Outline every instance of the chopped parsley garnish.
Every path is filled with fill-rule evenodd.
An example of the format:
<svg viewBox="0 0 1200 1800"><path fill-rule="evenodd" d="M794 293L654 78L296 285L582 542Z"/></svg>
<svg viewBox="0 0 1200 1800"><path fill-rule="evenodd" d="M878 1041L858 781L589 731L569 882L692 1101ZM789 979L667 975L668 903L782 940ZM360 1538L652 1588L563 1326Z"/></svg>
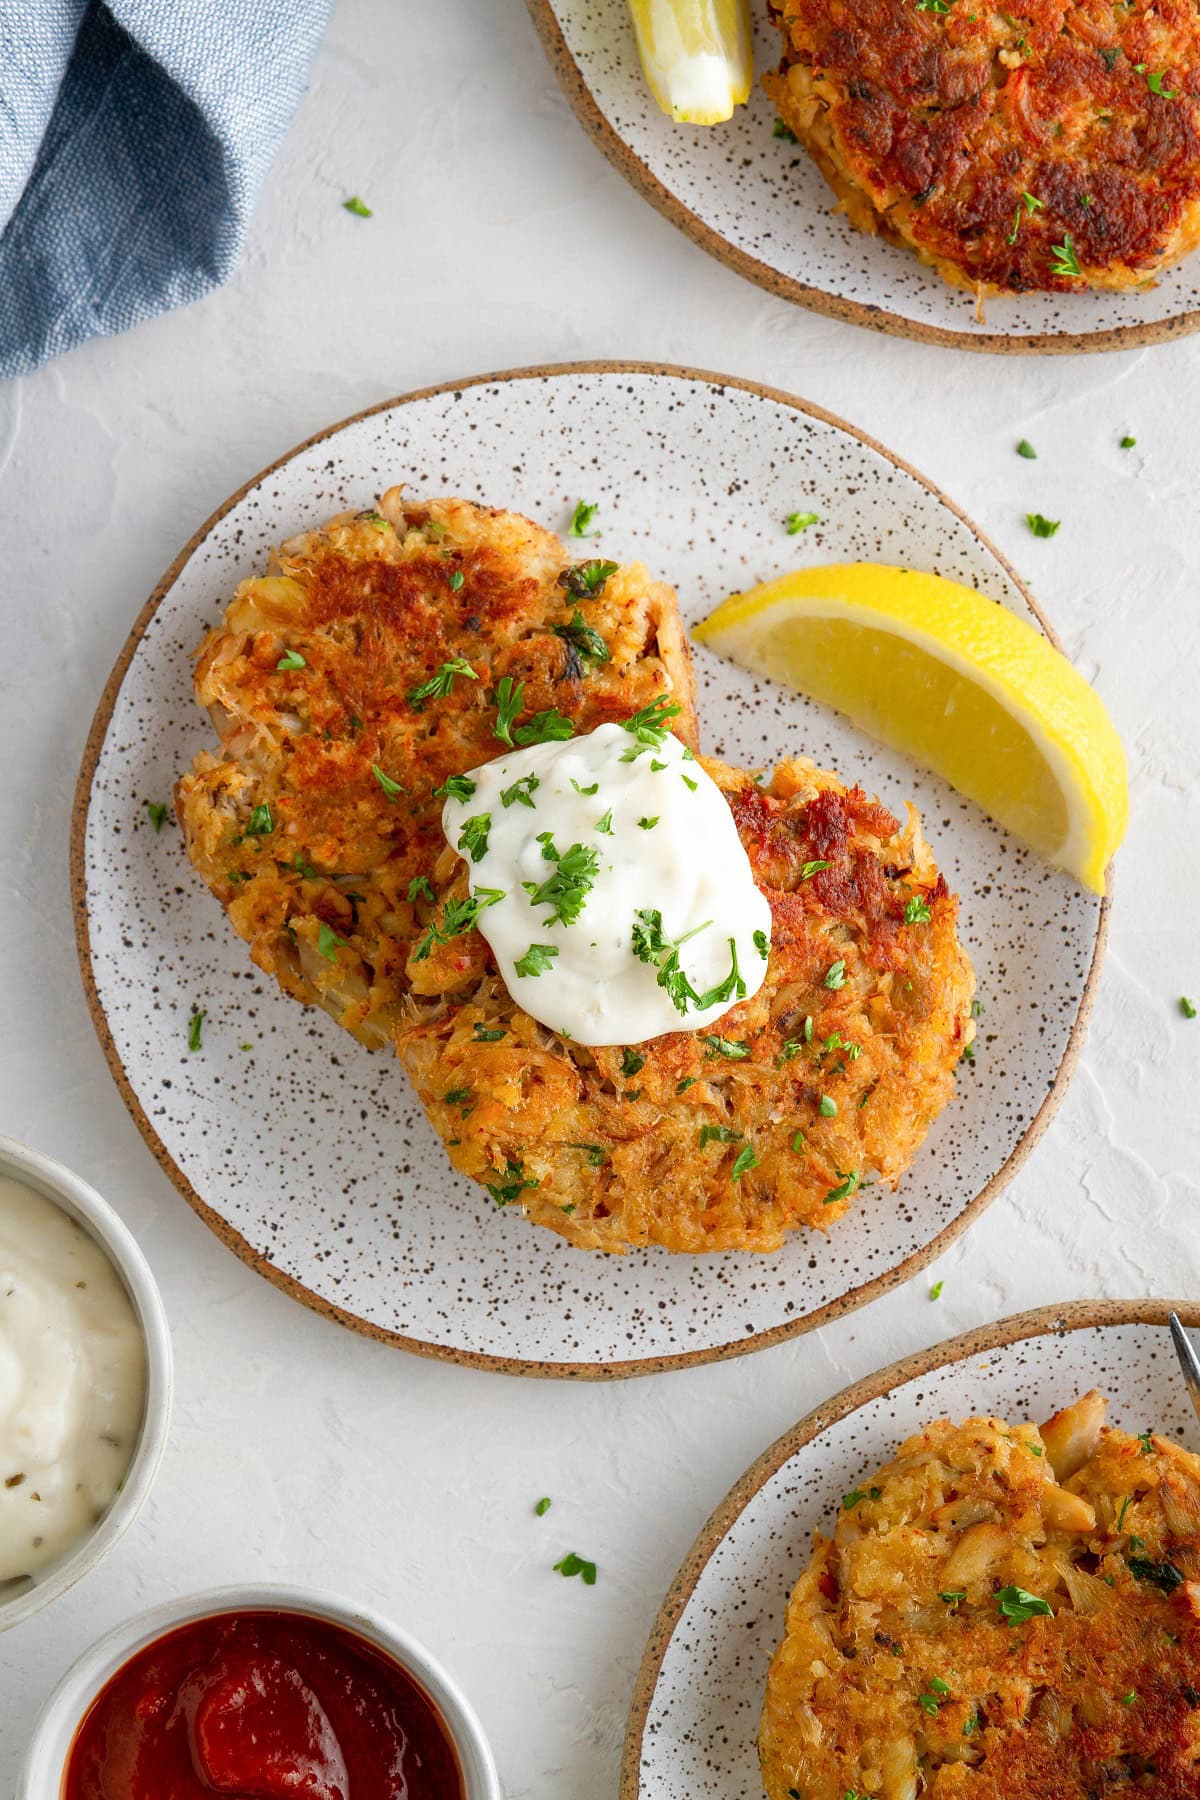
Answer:
<svg viewBox="0 0 1200 1800"><path fill-rule="evenodd" d="M632 935L632 949L639 960L658 968L657 984L666 991L679 1013L686 1013L689 1000L694 997L694 991L685 973L679 965L679 953L683 944L709 926L710 920L676 940L670 940L663 934L661 910L645 909L636 911Z"/></svg>
<svg viewBox="0 0 1200 1800"><path fill-rule="evenodd" d="M860 1503L868 1498L873 1501L878 1501L882 1496L882 1488L873 1485L868 1491L858 1488L843 1496L842 1503L843 1510L852 1510Z"/></svg>
<svg viewBox="0 0 1200 1800"><path fill-rule="evenodd" d="M660 821L661 814L651 817L643 817L638 820L639 829L647 830L654 828Z"/></svg>
<svg viewBox="0 0 1200 1800"><path fill-rule="evenodd" d="M157 802L146 802L146 809L149 821L156 833L161 831L167 812L167 807L165 803Z"/></svg>
<svg viewBox="0 0 1200 1800"><path fill-rule="evenodd" d="M451 798L463 802L469 800L476 792L476 783L465 775L452 775L445 782L433 790L433 797Z"/></svg>
<svg viewBox="0 0 1200 1800"><path fill-rule="evenodd" d="M1023 458L1030 460L1037 460L1037 451L1027 439L1021 439L1016 446L1016 453Z"/></svg>
<svg viewBox="0 0 1200 1800"><path fill-rule="evenodd" d="M1188 996L1180 996L1178 1004L1182 1016L1188 1019L1194 1019L1197 1015L1197 1006Z"/></svg>
<svg viewBox="0 0 1200 1800"><path fill-rule="evenodd" d="M292 866L303 879L321 879L320 872L307 861L301 852L297 852L293 858Z"/></svg>
<svg viewBox="0 0 1200 1800"><path fill-rule="evenodd" d="M623 1053L620 1069L621 1074L627 1078L631 1078L640 1072L645 1065L646 1057L631 1048L626 1048Z"/></svg>
<svg viewBox="0 0 1200 1800"><path fill-rule="evenodd" d="M255 806L251 812L250 818L243 835L247 837L261 836L270 834L274 828L270 804L264 803Z"/></svg>
<svg viewBox="0 0 1200 1800"><path fill-rule="evenodd" d="M946 1604L956 1607L966 1596L966 1589L940 1591L938 1597Z"/></svg>
<svg viewBox="0 0 1200 1800"><path fill-rule="evenodd" d="M293 671L307 666L306 660L303 655L294 649L290 649L277 661L276 668L280 671Z"/></svg>
<svg viewBox="0 0 1200 1800"><path fill-rule="evenodd" d="M944 1280L940 1279L930 1287L929 1294L930 1301L936 1301L940 1298L944 1288Z"/></svg>
<svg viewBox="0 0 1200 1800"><path fill-rule="evenodd" d="M408 885L407 896L409 903L415 902L418 898L422 898L433 904L436 900L436 894L428 878L424 876L413 877Z"/></svg>
<svg viewBox="0 0 1200 1800"><path fill-rule="evenodd" d="M738 1181L745 1173L759 1165L759 1157L752 1146L747 1145L738 1155L730 1171L730 1181Z"/></svg>
<svg viewBox="0 0 1200 1800"><path fill-rule="evenodd" d="M515 971L518 976L530 978L538 977L548 970L559 953L556 946L533 943L528 949L514 964Z"/></svg>
<svg viewBox="0 0 1200 1800"><path fill-rule="evenodd" d="M733 1130L729 1127L722 1125L704 1125L700 1127L699 1140L701 1149L714 1141L724 1143L741 1142L744 1138L744 1134Z"/></svg>
<svg viewBox="0 0 1200 1800"><path fill-rule="evenodd" d="M567 1145L586 1153L589 1165L593 1167L601 1167L608 1159L609 1153L605 1146L581 1142L572 1142Z"/></svg>
<svg viewBox="0 0 1200 1800"><path fill-rule="evenodd" d="M1145 1456L1153 1455L1154 1451L1151 1432L1147 1431L1140 1434L1138 1440L1141 1447L1141 1454Z"/></svg>
<svg viewBox="0 0 1200 1800"><path fill-rule="evenodd" d="M826 989L833 990L840 990L845 985L845 959L838 959L828 969L823 979L823 984Z"/></svg>
<svg viewBox="0 0 1200 1800"><path fill-rule="evenodd" d="M1051 538L1060 530L1061 521L1049 520L1040 513L1027 513L1026 518L1028 526L1034 536L1045 539Z"/></svg>
<svg viewBox="0 0 1200 1800"><path fill-rule="evenodd" d="M599 867L599 854L595 848L576 843L560 854L555 848L550 833L543 833L538 840L543 842L543 856L557 865L543 883L527 882L522 883L534 906L549 905L554 916L548 922L569 925L576 921L595 882Z"/></svg>
<svg viewBox="0 0 1200 1800"><path fill-rule="evenodd" d="M1052 246L1053 261L1051 267L1051 274L1068 277L1080 277L1082 273L1071 234L1066 232L1061 245Z"/></svg>
<svg viewBox="0 0 1200 1800"><path fill-rule="evenodd" d="M998 1613L1011 1624L1022 1623L1035 1616L1054 1616L1052 1607L1047 1601L1017 1586L1007 1586L997 1591L995 1596Z"/></svg>
<svg viewBox="0 0 1200 1800"><path fill-rule="evenodd" d="M532 795L540 785L539 778L531 772L517 780L507 788L502 790L500 796L502 804L506 810L514 804L520 804L533 810L535 806Z"/></svg>
<svg viewBox="0 0 1200 1800"><path fill-rule="evenodd" d="M441 698L450 695L455 677L460 675L473 680L479 680L477 673L465 659L457 657L441 664L436 672L425 682L409 690L407 697L416 710L422 711L425 701L431 698ZM460 575L457 582L461 587L462 579Z"/></svg>
<svg viewBox="0 0 1200 1800"><path fill-rule="evenodd" d="M591 797L597 794L599 785L598 781L585 788L572 778L570 783L577 793L583 797Z"/></svg>
<svg viewBox="0 0 1200 1800"><path fill-rule="evenodd" d="M465 853L474 863L478 863L487 852L491 820L490 813L482 813L466 819L458 839L457 848Z"/></svg>
<svg viewBox="0 0 1200 1800"><path fill-rule="evenodd" d="M612 818L612 810L610 807L596 822L593 829L603 835L613 835Z"/></svg>
<svg viewBox="0 0 1200 1800"><path fill-rule="evenodd" d="M189 1051L199 1051L202 1046L202 1033L203 1023L206 1017L206 1011L202 1009L193 1010L189 1023L187 1041Z"/></svg>
<svg viewBox="0 0 1200 1800"><path fill-rule="evenodd" d="M846 1172L836 1170L839 1180L839 1185L825 1194L822 1204L829 1205L840 1201L851 1196L861 1184L861 1176L856 1171Z"/></svg>
<svg viewBox="0 0 1200 1800"><path fill-rule="evenodd" d="M461 1087L449 1090L444 1094L443 1099L445 1103L453 1105L461 1105L472 1098L472 1090L468 1087Z"/></svg>
<svg viewBox="0 0 1200 1800"><path fill-rule="evenodd" d="M1124 1495L1117 1519L1115 1529L1118 1534L1122 1531L1124 1518L1128 1508L1132 1500L1132 1495Z"/></svg>
<svg viewBox="0 0 1200 1800"><path fill-rule="evenodd" d="M576 504L567 533L568 536L578 539L599 536L597 532L591 532L587 529L592 523L599 509L598 503L588 503L581 500Z"/></svg>
<svg viewBox="0 0 1200 1800"><path fill-rule="evenodd" d="M698 787L698 782L691 778L681 772L681 777L685 784L691 791L695 792Z"/></svg>
<svg viewBox="0 0 1200 1800"><path fill-rule="evenodd" d="M795 133L788 127L783 119L776 117L772 134L774 138L784 140L795 144L799 142Z"/></svg>
<svg viewBox="0 0 1200 1800"><path fill-rule="evenodd" d="M828 860L820 859L807 861L802 865L800 877L801 881L807 881L819 872L829 868L830 864Z"/></svg>
<svg viewBox="0 0 1200 1800"><path fill-rule="evenodd" d="M343 209L360 218L373 218L373 212L358 195L354 195L342 202Z"/></svg>
<svg viewBox="0 0 1200 1800"><path fill-rule="evenodd" d="M617 570L618 563L594 559L563 570L557 578L557 584L575 599L586 600L599 596L608 580Z"/></svg>
<svg viewBox="0 0 1200 1800"><path fill-rule="evenodd" d="M680 1080L676 1086L675 1092L677 1096L681 1095L687 1091L691 1086L696 1084L698 1078L692 1077L685 1077Z"/></svg>
<svg viewBox="0 0 1200 1800"><path fill-rule="evenodd" d="M1119 441L1119 447L1123 449L1127 449L1135 447L1137 443L1136 437L1126 434Z"/></svg>
<svg viewBox="0 0 1200 1800"><path fill-rule="evenodd" d="M498 683L494 698L497 711L497 718L493 727L493 736L512 746L513 740L511 728L514 720L522 709L524 683L514 684L511 677L505 676Z"/></svg>
<svg viewBox="0 0 1200 1800"><path fill-rule="evenodd" d="M597 1577L597 1568L595 1562L580 1557L574 1552L570 1552L554 1565L553 1569L564 1577L580 1576L585 1585L595 1585Z"/></svg>
<svg viewBox="0 0 1200 1800"><path fill-rule="evenodd" d="M767 960L769 953L769 943L765 932L756 929L751 936L755 948L763 960Z"/></svg>
<svg viewBox="0 0 1200 1800"><path fill-rule="evenodd" d="M474 1041L491 1043L503 1040L507 1034L506 1028L489 1028L478 1022L474 1026L473 1031Z"/></svg>
<svg viewBox="0 0 1200 1800"><path fill-rule="evenodd" d="M951 9L952 0L916 0L916 10L941 15L947 15Z"/></svg>
<svg viewBox="0 0 1200 1800"><path fill-rule="evenodd" d="M346 940L323 921L319 927L317 947L319 956L331 962L336 962L337 947L345 945Z"/></svg>
<svg viewBox="0 0 1200 1800"><path fill-rule="evenodd" d="M574 722L554 709L548 709L537 713L525 725L517 727L513 735L517 744L523 746L553 741L566 741L574 735Z"/></svg>
<svg viewBox="0 0 1200 1800"><path fill-rule="evenodd" d="M549 1496L544 1496L538 1500L533 1509L536 1516L541 1517L545 1515L551 1507L552 1502Z"/></svg>
<svg viewBox="0 0 1200 1800"><path fill-rule="evenodd" d="M1130 1706L1134 1704L1137 1698L1136 1690L1132 1690L1126 1694L1118 1697L1119 1704L1126 1706Z"/></svg>
<svg viewBox="0 0 1200 1800"><path fill-rule="evenodd" d="M426 520L422 528L427 539L434 541L440 541L446 538L448 534L447 527L440 521L431 518Z"/></svg>
<svg viewBox="0 0 1200 1800"><path fill-rule="evenodd" d="M747 1044L727 1039L716 1034L703 1034L702 1041L707 1045L707 1055L711 1057L720 1057L730 1060L744 1060L750 1056L750 1049Z"/></svg>
<svg viewBox="0 0 1200 1800"><path fill-rule="evenodd" d="M820 514L809 512L794 512L786 516L784 523L788 535L796 535L820 522Z"/></svg>
<svg viewBox="0 0 1200 1800"><path fill-rule="evenodd" d="M387 796L389 800L394 802L399 795L405 791L403 785L389 776L377 765L373 763L371 767L373 775Z"/></svg>
<svg viewBox="0 0 1200 1800"><path fill-rule="evenodd" d="M932 912L926 899L922 897L913 897L907 901L904 911L904 922L910 925L919 923L923 924L931 922Z"/></svg>
<svg viewBox="0 0 1200 1800"><path fill-rule="evenodd" d="M1024 189L1015 209L1013 227L1006 240L1010 247L1016 243L1022 220L1022 208L1026 218L1031 217L1035 211L1043 208L1044 202ZM1019 454L1036 460L1036 453L1025 439L1016 447Z"/></svg>
<svg viewBox="0 0 1200 1800"><path fill-rule="evenodd" d="M819 1111L822 1117L833 1117L837 1115L838 1109L836 1101L828 1095L821 1095L819 1102Z"/></svg>
<svg viewBox="0 0 1200 1800"><path fill-rule="evenodd" d="M1147 86L1151 92L1164 98L1171 99L1178 96L1178 90L1167 89L1163 85L1166 74L1166 70L1153 72L1149 71L1145 63L1138 63L1133 66L1137 72L1146 74Z"/></svg>
<svg viewBox="0 0 1200 1800"><path fill-rule="evenodd" d="M1185 1578L1181 1571L1172 1563L1168 1561L1156 1562L1138 1557L1129 1557L1127 1560L1129 1569L1136 1579L1149 1581L1161 1588L1165 1593L1170 1593L1183 1582Z"/></svg>
<svg viewBox="0 0 1200 1800"><path fill-rule="evenodd" d="M635 745L623 752L622 761L633 761L644 751L661 749L669 732L667 721L681 712L681 705L669 700L666 695L658 695L654 701L619 723L635 740Z"/></svg>
<svg viewBox="0 0 1200 1800"><path fill-rule="evenodd" d="M568 624L552 626L554 633L571 645L583 656L600 663L611 661L611 653L603 636L585 621L581 612L577 608Z"/></svg>
<svg viewBox="0 0 1200 1800"><path fill-rule="evenodd" d="M507 1159L504 1171L494 1171L498 1177L498 1181L483 1183L499 1208L518 1200L522 1191L539 1187L539 1180L525 1177L523 1162Z"/></svg>
<svg viewBox="0 0 1200 1800"><path fill-rule="evenodd" d="M481 911L505 898L503 890L481 888L468 897L446 901L441 924L431 924L412 955L414 961L427 960L435 944L444 944L474 928Z"/></svg>
<svg viewBox="0 0 1200 1800"><path fill-rule="evenodd" d="M460 570L456 570L449 576L449 586L452 592L457 592L463 587L465 579L463 572Z"/></svg>

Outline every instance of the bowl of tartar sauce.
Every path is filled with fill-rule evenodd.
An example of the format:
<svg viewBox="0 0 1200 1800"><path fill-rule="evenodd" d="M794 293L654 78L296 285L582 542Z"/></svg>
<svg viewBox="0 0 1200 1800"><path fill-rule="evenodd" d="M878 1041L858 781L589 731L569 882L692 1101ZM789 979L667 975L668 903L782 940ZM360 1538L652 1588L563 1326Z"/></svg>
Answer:
<svg viewBox="0 0 1200 1800"><path fill-rule="evenodd" d="M161 1295L140 1249L111 1206L69 1169L10 1139L0 1136L0 1632L22 1622L97 1565L137 1514L155 1477L167 1436L172 1390L171 1342Z"/></svg>

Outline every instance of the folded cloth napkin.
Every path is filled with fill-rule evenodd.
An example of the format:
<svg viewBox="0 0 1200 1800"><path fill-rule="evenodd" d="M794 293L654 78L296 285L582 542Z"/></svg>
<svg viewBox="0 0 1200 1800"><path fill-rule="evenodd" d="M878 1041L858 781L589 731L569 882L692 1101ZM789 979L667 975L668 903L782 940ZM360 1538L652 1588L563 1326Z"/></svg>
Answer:
<svg viewBox="0 0 1200 1800"><path fill-rule="evenodd" d="M119 333L148 316L197 298L226 279L241 252L257 192L303 90L333 0L38 0L0 1L0 377L24 373L94 334Z"/></svg>

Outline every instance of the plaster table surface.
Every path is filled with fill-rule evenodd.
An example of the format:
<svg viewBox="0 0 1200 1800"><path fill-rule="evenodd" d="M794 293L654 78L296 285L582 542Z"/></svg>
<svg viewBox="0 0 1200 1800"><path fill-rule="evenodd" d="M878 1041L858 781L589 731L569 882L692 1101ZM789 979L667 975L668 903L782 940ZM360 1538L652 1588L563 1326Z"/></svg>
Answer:
<svg viewBox="0 0 1200 1800"><path fill-rule="evenodd" d="M103 1567L50 1609L0 1639L0 1793L9 1793L33 1715L69 1660L113 1622L172 1595L251 1576L308 1582L366 1600L413 1631L459 1675L492 1738L508 1800L600 1800L613 1795L632 1680L660 1597L705 1516L751 1458L809 1407L890 1359L1009 1312L1078 1296L1196 1295L1200 1285L1196 1166L1200 1024L1180 1017L1177 996L1200 989L1195 870L1200 821L1200 554L1196 510L1200 337L1104 357L995 358L939 350L839 325L764 294L709 258L641 201L584 136L553 78L520 0L462 0L434 7L342 0L261 201L243 264L225 290L0 388L0 942L0 1129L66 1161L113 1201L142 1244L165 1292L178 1355L175 1428L151 1502ZM1083 1062L1046 1137L1003 1195L927 1274L821 1331L747 1358L631 1382L583 1386L509 1378L419 1359L362 1339L291 1302L222 1249L165 1179L124 1111L84 1009L67 898L68 823L79 753L103 682L144 597L201 520L249 475L316 429L390 395L483 370L605 356L670 361L768 381L841 414L914 463L981 524L1034 587L1074 660L1105 697L1131 756L1133 824L1119 859L1110 948ZM550 1573L569 1547L599 1563L594 1589ZM1034 540L1023 517L1031 509L1064 522L1052 541ZM375 209L369 222L342 210L354 192ZM1036 441L1036 464L1013 455L1019 437Z"/></svg>

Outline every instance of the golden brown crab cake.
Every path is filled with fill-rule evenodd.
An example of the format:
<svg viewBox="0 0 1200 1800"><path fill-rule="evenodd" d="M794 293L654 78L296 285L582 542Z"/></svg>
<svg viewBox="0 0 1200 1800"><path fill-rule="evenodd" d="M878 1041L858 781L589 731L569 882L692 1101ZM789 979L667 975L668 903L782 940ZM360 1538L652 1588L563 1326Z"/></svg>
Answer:
<svg viewBox="0 0 1200 1800"><path fill-rule="evenodd" d="M832 1537L815 1534L813 1557L790 1597L785 1638L771 1663L760 1730L762 1776L769 1800L844 1800L847 1794L889 1800L1092 1800L1147 1791L1158 1800L1193 1800L1200 1791L1200 1459L1154 1433L1138 1437L1104 1427L1105 1401L1093 1390L1041 1428L989 1418L935 1422L901 1446L894 1460L844 1496Z"/></svg>
<svg viewBox="0 0 1200 1800"><path fill-rule="evenodd" d="M1195 246L1200 233L1200 14L1191 0L1025 0L1017 7L962 0L769 0L785 44L781 64L763 82L785 124L814 156L855 227L910 247L949 282L985 294L1139 287Z"/></svg>
<svg viewBox="0 0 1200 1800"><path fill-rule="evenodd" d="M297 999L322 1005L366 1044L387 1044L407 1012L409 950L440 902L437 870L444 865L439 785L509 748L494 735L498 689L519 697L513 729L540 713L561 713L580 731L625 717L665 695L681 708L673 726L689 746L696 743L693 673L673 591L640 566L573 558L557 537L521 516L451 498L409 504L395 487L369 512L343 515L282 545L266 576L246 581L199 651L194 687L221 740L220 751L200 754L175 791L189 856L262 967Z"/></svg>
<svg viewBox="0 0 1200 1800"><path fill-rule="evenodd" d="M896 1182L953 1092L956 1066L972 1037L973 974L956 935L957 903L939 874L912 810L904 827L880 805L802 761L784 762L766 787L740 771L702 759L728 801L757 884L770 902L773 918L770 961L763 986L702 1033L680 1031L636 1045L588 1049L559 1037L516 1006L497 975L487 946L477 930L438 946L408 973L432 1006L396 1035L399 1054L457 1169L486 1185L498 1204L516 1206L580 1247L613 1251L654 1243L679 1251L777 1250L790 1229L833 1224L866 1181ZM465 897L465 864L447 847L437 875Z"/></svg>

